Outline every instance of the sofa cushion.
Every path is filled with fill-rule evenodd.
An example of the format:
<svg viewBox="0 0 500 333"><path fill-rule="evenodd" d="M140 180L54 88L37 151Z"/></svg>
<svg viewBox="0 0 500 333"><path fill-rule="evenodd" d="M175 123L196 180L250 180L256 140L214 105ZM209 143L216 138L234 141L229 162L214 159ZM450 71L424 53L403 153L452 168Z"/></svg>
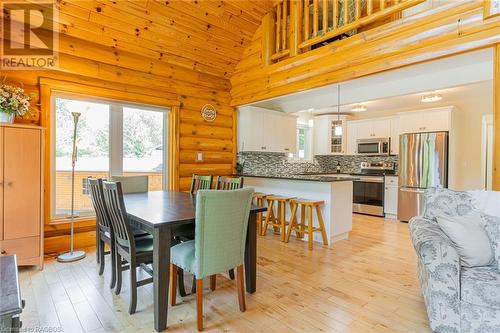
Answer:
<svg viewBox="0 0 500 333"><path fill-rule="evenodd" d="M490 243L493 251L494 257L494 263L491 265L496 265L500 272L500 217L493 216L485 214L481 214L483 226L490 240Z"/></svg>
<svg viewBox="0 0 500 333"><path fill-rule="evenodd" d="M474 208L471 195L466 192L462 192L439 188L431 188L426 191L425 198L425 206L423 214L424 218L434 221L436 221L437 216L461 216L466 215L471 212Z"/></svg>
<svg viewBox="0 0 500 333"><path fill-rule="evenodd" d="M438 216L437 221L439 226L452 242L459 253L462 265L467 267L486 266L492 264L494 256L488 235L483 225L481 214L474 211L466 215L450 217L451 216Z"/></svg>
<svg viewBox="0 0 500 333"><path fill-rule="evenodd" d="M472 196L472 202L476 210L480 211L482 213L497 217L500 217L500 204L499 206L500 198L500 191L473 190L474 191L466 191Z"/></svg>
<svg viewBox="0 0 500 333"><path fill-rule="evenodd" d="M460 280L461 282L461 300L468 303L476 305L500 309L500 274L495 266L485 266L481 267L476 267L472 268L462 267Z"/></svg>

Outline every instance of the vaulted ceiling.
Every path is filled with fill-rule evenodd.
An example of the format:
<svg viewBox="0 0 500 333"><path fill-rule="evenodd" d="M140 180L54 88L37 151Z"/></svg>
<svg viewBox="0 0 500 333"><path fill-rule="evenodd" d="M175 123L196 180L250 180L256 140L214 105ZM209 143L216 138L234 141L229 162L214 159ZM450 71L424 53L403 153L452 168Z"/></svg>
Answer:
<svg viewBox="0 0 500 333"><path fill-rule="evenodd" d="M58 0L60 12L59 16L61 35L68 36L99 44L105 47L132 53L175 65L196 70L200 72L228 78L232 75L245 47L249 44L263 17L270 9L273 3L269 0L169 0L165 1L147 0L106 0L90 1Z"/></svg>

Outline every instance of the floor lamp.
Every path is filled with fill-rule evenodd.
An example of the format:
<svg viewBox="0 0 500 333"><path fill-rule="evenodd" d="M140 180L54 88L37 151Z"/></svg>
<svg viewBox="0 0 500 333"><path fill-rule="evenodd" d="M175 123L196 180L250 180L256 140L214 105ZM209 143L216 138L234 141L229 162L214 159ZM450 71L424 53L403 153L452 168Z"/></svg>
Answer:
<svg viewBox="0 0 500 333"><path fill-rule="evenodd" d="M77 159L77 147L76 143L77 135L77 126L79 118L81 113L76 112L72 112L73 119L74 123L73 142L72 160L71 187L71 208L70 247L70 251L61 254L56 258L60 262L71 262L83 259L87 254L83 251L74 251L74 197L75 167Z"/></svg>

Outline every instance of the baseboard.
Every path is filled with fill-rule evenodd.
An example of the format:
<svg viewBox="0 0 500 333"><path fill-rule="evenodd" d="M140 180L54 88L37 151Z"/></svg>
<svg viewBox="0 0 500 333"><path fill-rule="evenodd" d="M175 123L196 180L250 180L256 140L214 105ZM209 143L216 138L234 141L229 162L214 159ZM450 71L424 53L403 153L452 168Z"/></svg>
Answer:
<svg viewBox="0 0 500 333"><path fill-rule="evenodd" d="M46 237L44 240L44 253L47 255L55 255L55 254L67 251L70 249L70 235L62 235L58 236ZM77 233L74 234L74 249L80 249L88 247L95 246L96 236L95 230L93 231L89 231Z"/></svg>

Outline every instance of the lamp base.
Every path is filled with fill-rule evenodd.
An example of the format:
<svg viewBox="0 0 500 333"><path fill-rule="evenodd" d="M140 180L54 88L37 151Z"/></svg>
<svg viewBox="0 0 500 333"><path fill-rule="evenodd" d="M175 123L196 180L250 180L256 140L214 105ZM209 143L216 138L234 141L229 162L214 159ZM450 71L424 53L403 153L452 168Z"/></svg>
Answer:
<svg viewBox="0 0 500 333"><path fill-rule="evenodd" d="M61 254L57 257L57 261L62 262L72 262L80 260L86 257L86 253L83 251L72 251L74 252L69 251Z"/></svg>

